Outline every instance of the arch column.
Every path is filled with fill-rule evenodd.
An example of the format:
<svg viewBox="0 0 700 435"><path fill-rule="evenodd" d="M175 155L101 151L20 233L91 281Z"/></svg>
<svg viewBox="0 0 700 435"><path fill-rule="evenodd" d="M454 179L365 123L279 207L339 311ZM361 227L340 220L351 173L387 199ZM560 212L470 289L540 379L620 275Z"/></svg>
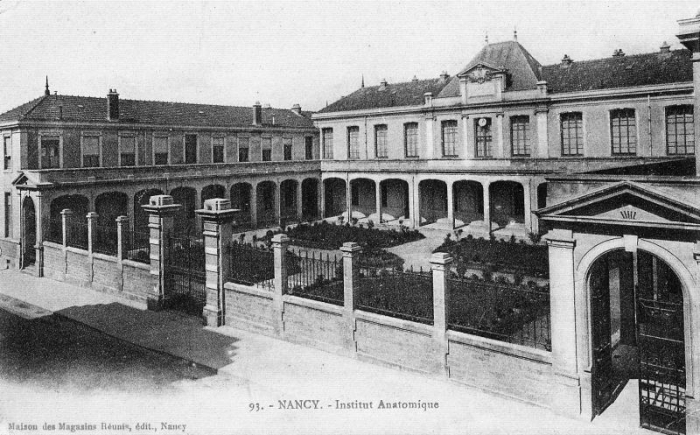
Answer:
<svg viewBox="0 0 700 435"><path fill-rule="evenodd" d="M303 180L297 180L296 185L296 211L297 219L301 222L303 218Z"/></svg>
<svg viewBox="0 0 700 435"><path fill-rule="evenodd" d="M524 213L524 224L527 232L534 232L532 225L532 207L531 184L529 178L523 185L524 192L523 197L524 205L523 203Z"/></svg>
<svg viewBox="0 0 700 435"><path fill-rule="evenodd" d="M350 222L350 221L352 217L352 197L351 180L348 176L346 179L346 209L347 217L346 222Z"/></svg>
<svg viewBox="0 0 700 435"><path fill-rule="evenodd" d="M377 223L382 223L381 201L382 197L381 186L381 182L379 181L374 181L375 183L375 211L377 214Z"/></svg>
<svg viewBox="0 0 700 435"><path fill-rule="evenodd" d="M445 180L446 185L447 205L447 216L449 228L454 229L454 206L453 185L453 181Z"/></svg>
<svg viewBox="0 0 700 435"><path fill-rule="evenodd" d="M552 352L553 386L551 407L555 413L575 418L581 418L582 404L581 385L577 367L577 348L578 340L576 328L577 310L575 284L574 250L576 243L570 230L562 230L558 229L550 232L546 237L549 253L550 289L550 306L551 316L550 327Z"/></svg>
<svg viewBox="0 0 700 435"><path fill-rule="evenodd" d="M257 191L258 183L251 183L250 198L250 212L251 226L256 228L257 224L257 210L258 206Z"/></svg>
<svg viewBox="0 0 700 435"><path fill-rule="evenodd" d="M319 187L317 192L318 196L318 200L317 205L320 212L320 218L323 219L326 217L325 204L325 184L323 179L319 180Z"/></svg>
<svg viewBox="0 0 700 435"><path fill-rule="evenodd" d="M416 186L415 178L412 178L409 184L409 200L410 220L413 224L413 228L418 228L420 225L420 214L419 209L420 205L419 196L419 190Z"/></svg>

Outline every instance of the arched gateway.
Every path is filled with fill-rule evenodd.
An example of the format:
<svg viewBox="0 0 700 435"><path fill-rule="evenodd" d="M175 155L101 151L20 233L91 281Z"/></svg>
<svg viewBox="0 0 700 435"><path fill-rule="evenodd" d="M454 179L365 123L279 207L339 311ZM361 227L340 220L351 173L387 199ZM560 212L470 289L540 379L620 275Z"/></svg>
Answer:
<svg viewBox="0 0 700 435"><path fill-rule="evenodd" d="M638 418L631 417L630 424L665 433L700 433L698 386L700 363L695 349L700 331L697 313L697 281L700 258L700 210L653 185L624 181L603 186L593 185L580 190L578 195L536 211L549 230L545 237L549 246L553 377L552 410L573 417L591 419L606 412L624 388L636 398L626 412L633 416L638 408ZM553 202L557 200L557 182L553 187Z"/></svg>

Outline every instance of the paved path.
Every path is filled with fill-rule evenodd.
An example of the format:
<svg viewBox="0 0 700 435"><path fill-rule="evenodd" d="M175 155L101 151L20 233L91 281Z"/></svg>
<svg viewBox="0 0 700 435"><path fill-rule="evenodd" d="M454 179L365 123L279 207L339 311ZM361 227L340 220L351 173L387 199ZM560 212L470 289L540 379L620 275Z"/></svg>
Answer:
<svg viewBox="0 0 700 435"><path fill-rule="evenodd" d="M279 340L226 327L211 329L173 313L140 311L122 304L113 297L85 289L9 271L0 271L0 293L11 298L0 298L0 305L19 300L29 302L17 308L28 316L41 316L53 311L127 341L187 359L202 358L202 363L218 369L218 374L196 380L181 380L174 383L175 390L163 395L146 389L139 394L108 391L79 394L0 380L0 434L21 432L8 432L8 422L56 423L127 422L134 426L138 422L186 424L186 430L159 430L159 434L287 434L291 433L336 434L650 434L637 428L636 393L631 385L605 414L591 423L577 421L553 415L548 410L509 400L456 384L410 372L382 367L296 345ZM412 409L376 409L380 402L438 402L440 408L423 411ZM280 410L280 400L316 400L320 409ZM372 402L373 409L336 409L337 401L349 403ZM250 403L259 405L261 410L249 410Z"/></svg>
<svg viewBox="0 0 700 435"><path fill-rule="evenodd" d="M413 266L414 269L424 268L424 270L432 268L429 260L435 248L442 244L446 235L449 231L421 229L420 231L426 238L386 249L386 250L399 256L405 260L404 269Z"/></svg>

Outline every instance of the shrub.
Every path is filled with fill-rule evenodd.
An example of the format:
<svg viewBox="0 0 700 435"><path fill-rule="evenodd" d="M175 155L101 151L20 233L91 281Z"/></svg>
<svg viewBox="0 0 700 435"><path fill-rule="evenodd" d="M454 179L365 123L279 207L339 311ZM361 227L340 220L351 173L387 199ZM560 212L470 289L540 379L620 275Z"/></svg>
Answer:
<svg viewBox="0 0 700 435"><path fill-rule="evenodd" d="M515 235L511 235L510 239L510 243L513 244L517 243L516 242L516 238Z"/></svg>
<svg viewBox="0 0 700 435"><path fill-rule="evenodd" d="M351 225L354 226L358 223L358 219L354 217L349 221L351 221Z"/></svg>
<svg viewBox="0 0 700 435"><path fill-rule="evenodd" d="M528 235L528 237L533 244L537 244L540 242L542 235L541 233L529 232Z"/></svg>
<svg viewBox="0 0 700 435"><path fill-rule="evenodd" d="M343 215L337 217L337 224L339 225L343 225L345 219Z"/></svg>
<svg viewBox="0 0 700 435"><path fill-rule="evenodd" d="M371 219L367 221L367 228L371 230L372 229L374 228L374 224L373 219L372 221Z"/></svg>

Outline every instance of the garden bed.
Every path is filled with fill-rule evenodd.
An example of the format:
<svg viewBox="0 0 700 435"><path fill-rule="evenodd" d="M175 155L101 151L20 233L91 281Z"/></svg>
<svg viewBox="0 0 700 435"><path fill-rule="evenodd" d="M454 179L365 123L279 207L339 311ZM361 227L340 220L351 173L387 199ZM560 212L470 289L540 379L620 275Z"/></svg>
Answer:
<svg viewBox="0 0 700 435"><path fill-rule="evenodd" d="M420 232L403 227L399 230L382 230L375 228L371 224L354 226L347 223L343 225L335 225L321 220L321 223L301 224L292 228L287 228L286 235L291 238L294 245L320 249L339 249L346 242L356 242L366 250L371 250L391 247L425 238Z"/></svg>

